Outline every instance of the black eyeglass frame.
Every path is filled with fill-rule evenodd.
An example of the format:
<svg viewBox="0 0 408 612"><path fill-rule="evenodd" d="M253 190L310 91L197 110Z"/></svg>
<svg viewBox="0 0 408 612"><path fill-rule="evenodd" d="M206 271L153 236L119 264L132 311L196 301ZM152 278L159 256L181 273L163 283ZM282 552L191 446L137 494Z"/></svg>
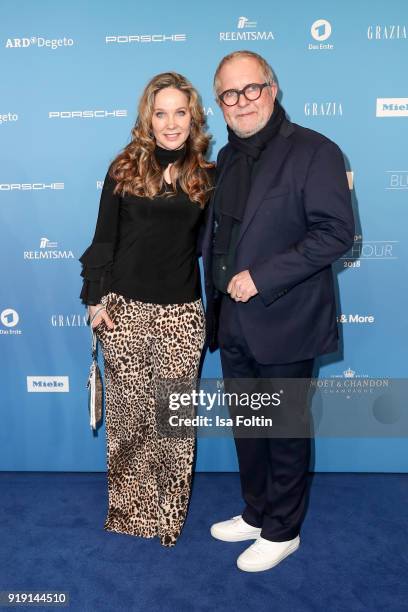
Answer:
<svg viewBox="0 0 408 612"><path fill-rule="evenodd" d="M245 98L249 101L254 101L260 98L261 95L264 88L272 85L272 82L265 82L261 84L259 83L251 83L247 84L244 88L240 90L236 89L229 89L225 91L218 95L218 99L226 106L231 107L236 105L239 101L241 94L243 94ZM227 92L235 92L238 96L236 101L232 104L227 104L223 98ZM259 95L255 98L248 98L245 92L249 88L255 86L259 87Z"/></svg>

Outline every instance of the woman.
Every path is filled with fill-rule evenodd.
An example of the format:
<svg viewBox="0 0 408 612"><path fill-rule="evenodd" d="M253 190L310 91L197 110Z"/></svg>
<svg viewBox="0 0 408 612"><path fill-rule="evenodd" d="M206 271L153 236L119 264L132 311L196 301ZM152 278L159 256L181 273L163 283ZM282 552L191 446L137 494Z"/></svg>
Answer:
<svg viewBox="0 0 408 612"><path fill-rule="evenodd" d="M195 437L165 437L158 432L156 390L158 379L196 379L205 335L196 245L204 208L211 190L212 165L204 160L210 139L204 130L205 119L197 92L183 76L172 72L157 75L148 83L141 97L131 141L112 163L105 178L93 242L81 257L84 281L80 297L89 308L90 321L102 346L105 368L105 406L107 441L109 509L103 529L146 537L158 535L163 546L174 546L184 522L189 497Z"/></svg>

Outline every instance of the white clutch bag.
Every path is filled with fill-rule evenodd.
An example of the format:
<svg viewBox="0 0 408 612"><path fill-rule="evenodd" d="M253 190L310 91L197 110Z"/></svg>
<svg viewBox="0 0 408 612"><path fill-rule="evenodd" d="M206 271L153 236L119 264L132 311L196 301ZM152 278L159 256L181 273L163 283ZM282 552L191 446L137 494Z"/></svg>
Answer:
<svg viewBox="0 0 408 612"><path fill-rule="evenodd" d="M93 329L91 327L92 341L92 363L91 363L89 375L87 383L88 393L88 408L90 420L90 428L95 431L102 422L103 390L102 376L100 370L97 360L97 337Z"/></svg>

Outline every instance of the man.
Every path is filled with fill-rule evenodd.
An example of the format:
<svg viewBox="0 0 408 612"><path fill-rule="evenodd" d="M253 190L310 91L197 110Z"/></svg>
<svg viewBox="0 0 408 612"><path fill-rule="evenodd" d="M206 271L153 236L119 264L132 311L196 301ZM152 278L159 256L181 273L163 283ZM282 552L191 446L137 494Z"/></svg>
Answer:
<svg viewBox="0 0 408 612"><path fill-rule="evenodd" d="M228 144L220 150L217 162L217 182L202 247L207 298L207 319L210 348L220 347L224 379L311 379L316 356L337 350L338 340L334 291L331 265L353 245L354 227L350 197L343 157L338 146L323 135L290 122L276 97L278 89L271 68L260 55L247 51L237 51L223 58L215 72L214 89L228 128ZM234 432L245 508L241 515L213 525L210 531L215 538L225 541L256 540L238 559L236 564L243 571L259 571L270 569L298 548L300 527L305 512L311 437L239 437ZM302 418L302 409L293 402L285 405L293 412L293 419Z"/></svg>

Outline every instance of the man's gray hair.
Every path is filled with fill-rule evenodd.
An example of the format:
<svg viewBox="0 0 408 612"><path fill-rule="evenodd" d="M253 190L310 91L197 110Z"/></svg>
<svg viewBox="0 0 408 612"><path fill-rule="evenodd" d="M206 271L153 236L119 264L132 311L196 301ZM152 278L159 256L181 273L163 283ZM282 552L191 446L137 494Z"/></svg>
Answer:
<svg viewBox="0 0 408 612"><path fill-rule="evenodd" d="M260 55L252 51L244 50L240 50L231 53L222 58L215 72L213 86L216 97L220 92L218 91L219 85L219 74L221 70L226 63L235 59L243 57L252 58L256 60L260 66L266 82L271 83L275 82L275 76L271 67L265 59Z"/></svg>

